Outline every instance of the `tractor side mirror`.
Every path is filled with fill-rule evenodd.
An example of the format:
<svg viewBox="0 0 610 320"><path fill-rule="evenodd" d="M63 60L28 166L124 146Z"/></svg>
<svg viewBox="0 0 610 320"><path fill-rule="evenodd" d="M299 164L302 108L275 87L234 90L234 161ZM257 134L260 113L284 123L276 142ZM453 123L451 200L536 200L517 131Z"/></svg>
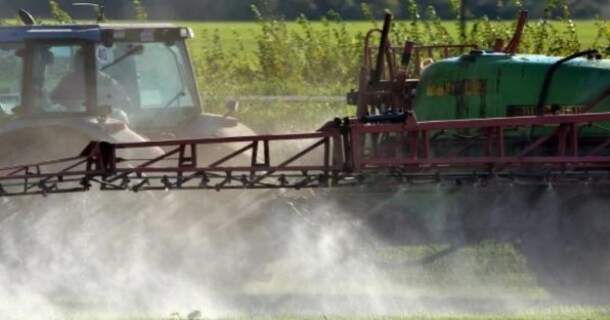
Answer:
<svg viewBox="0 0 610 320"><path fill-rule="evenodd" d="M19 9L18 14L19 17L22 23L27 26L32 26L37 25L37 21L36 20L31 13L27 11L24 9Z"/></svg>

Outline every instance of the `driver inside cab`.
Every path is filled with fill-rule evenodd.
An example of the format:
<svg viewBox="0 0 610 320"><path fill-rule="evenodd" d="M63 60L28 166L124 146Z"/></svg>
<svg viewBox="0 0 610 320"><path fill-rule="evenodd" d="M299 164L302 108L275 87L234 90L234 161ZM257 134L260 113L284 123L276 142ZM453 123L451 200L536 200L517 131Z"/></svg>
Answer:
<svg viewBox="0 0 610 320"><path fill-rule="evenodd" d="M81 112L85 111L86 95L84 54L82 49L76 52L73 58L71 71L61 78L61 79L50 95L52 102L60 105L72 112ZM132 109L133 105L129 96L120 84L108 74L102 71L96 70L97 80L97 102L98 106L109 106L124 110L128 110Z"/></svg>

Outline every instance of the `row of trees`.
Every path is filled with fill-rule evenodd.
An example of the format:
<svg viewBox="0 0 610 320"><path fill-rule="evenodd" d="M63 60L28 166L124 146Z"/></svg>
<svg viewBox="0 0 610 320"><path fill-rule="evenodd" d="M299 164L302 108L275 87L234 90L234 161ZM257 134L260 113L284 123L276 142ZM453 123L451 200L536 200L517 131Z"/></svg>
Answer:
<svg viewBox="0 0 610 320"><path fill-rule="evenodd" d="M456 16L454 10L459 0L294 0L133 0L89 0L105 6L111 19L132 18L139 14L137 3L139 2L151 19L212 20L252 20L254 16L250 8L253 3L269 14L288 19L293 19L303 14L313 19L319 18L331 12L335 12L345 19L362 19L366 17L362 9L363 4L367 5L374 14L380 14L385 9L390 9L399 17L407 17L412 2L416 2L422 9L432 4L441 18L452 18ZM524 6L536 16L543 15L544 8L554 3L560 15L563 4L569 3L574 17L581 18L592 18L610 14L610 5L607 0L466 0L469 15L479 17L485 15L491 18L513 18L515 6ZM49 17L51 13L48 1L34 0L0 0L0 16L12 17L19 8L26 8L38 16ZM90 9L71 6L77 0L56 0L59 6L76 18L91 18Z"/></svg>

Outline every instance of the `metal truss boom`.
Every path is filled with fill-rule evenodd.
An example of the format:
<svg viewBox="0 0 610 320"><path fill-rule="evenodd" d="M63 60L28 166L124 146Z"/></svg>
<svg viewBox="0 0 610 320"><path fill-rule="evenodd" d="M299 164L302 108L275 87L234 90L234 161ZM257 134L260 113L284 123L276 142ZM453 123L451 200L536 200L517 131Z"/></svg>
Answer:
<svg viewBox="0 0 610 320"><path fill-rule="evenodd" d="M317 132L312 133L125 143L91 142L78 157L0 169L0 196L62 193L87 191L95 184L105 191L185 190L200 189L220 190L229 189L317 188L351 186L372 181L371 177L384 176L396 178L386 181L415 183L424 182L479 180L497 177L513 180L519 177L535 183L589 181L606 182L610 177L610 138L587 135L587 128L610 122L610 113L586 113L581 114L417 122L412 116L402 123L363 123L354 119L330 122ZM163 153L143 158L131 158L127 155L151 148L162 149ZM205 152L220 146L229 151L212 155ZM534 135L523 136L524 132L540 131Z"/></svg>

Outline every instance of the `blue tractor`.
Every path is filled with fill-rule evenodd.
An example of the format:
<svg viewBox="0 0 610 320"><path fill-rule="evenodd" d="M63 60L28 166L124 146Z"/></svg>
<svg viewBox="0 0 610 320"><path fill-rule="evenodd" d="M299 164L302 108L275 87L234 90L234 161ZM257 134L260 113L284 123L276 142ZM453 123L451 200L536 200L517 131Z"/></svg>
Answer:
<svg viewBox="0 0 610 320"><path fill-rule="evenodd" d="M63 157L73 154L90 140L123 142L198 137L217 137L253 134L251 130L232 118L204 113L186 42L194 36L192 30L168 24L112 24L38 25L28 12L21 11L23 26L0 27L0 66L3 71L0 75L0 149L7 150L0 159L0 165L5 166L33 159ZM213 152L208 149L200 154ZM156 152L151 149L142 152Z"/></svg>

